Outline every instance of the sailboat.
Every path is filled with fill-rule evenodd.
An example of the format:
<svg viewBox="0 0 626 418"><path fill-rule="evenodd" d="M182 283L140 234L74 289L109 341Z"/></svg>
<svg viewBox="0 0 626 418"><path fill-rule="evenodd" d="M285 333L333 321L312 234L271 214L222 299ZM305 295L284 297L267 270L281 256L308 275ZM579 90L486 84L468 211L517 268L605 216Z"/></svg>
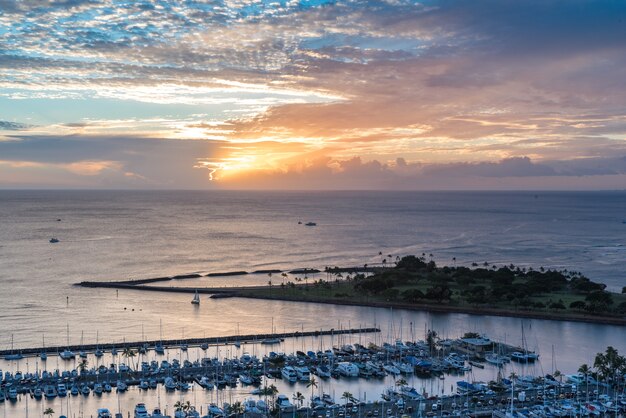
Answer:
<svg viewBox="0 0 626 418"><path fill-rule="evenodd" d="M162 339L162 320L160 320L160 341L155 344L155 352L158 354L164 354L165 351L163 346Z"/></svg>
<svg viewBox="0 0 626 418"><path fill-rule="evenodd" d="M280 339L274 336L273 337L269 337L262 340L261 343L262 344L269 345L278 344L282 341ZM274 320L272 316L272 334L270 335L274 335Z"/></svg>
<svg viewBox="0 0 626 418"><path fill-rule="evenodd" d="M40 354L40 358L42 361L46 361L47 359L47 354L45 350L45 335L42 334L42 350Z"/></svg>
<svg viewBox="0 0 626 418"><path fill-rule="evenodd" d="M191 303L195 305L199 305L200 303L200 299L197 289L194 296L194 297L191 302Z"/></svg>
<svg viewBox="0 0 626 418"><path fill-rule="evenodd" d="M99 333L97 330L96 341L96 349L94 353L94 355L98 358L102 357L104 353L103 352L99 347Z"/></svg>
<svg viewBox="0 0 626 418"><path fill-rule="evenodd" d="M63 351L59 353L59 355L63 360L67 360L75 358L75 353L69 350L70 343L69 340L69 323L67 326L67 348Z"/></svg>
<svg viewBox="0 0 626 418"><path fill-rule="evenodd" d="M22 353L15 353L14 350L13 333L11 336L11 354L7 354L4 358L6 360L19 360L23 358L23 357Z"/></svg>
<svg viewBox="0 0 626 418"><path fill-rule="evenodd" d="M527 344L525 339L523 323L522 324L522 348L523 352L516 351L511 354L511 359L518 362L523 363L528 363L533 362L538 359L538 354L527 349Z"/></svg>
<svg viewBox="0 0 626 418"><path fill-rule="evenodd" d="M81 358L87 358L87 354L83 347L84 347L84 331L81 331L81 340L80 344L81 348L79 352L80 359Z"/></svg>

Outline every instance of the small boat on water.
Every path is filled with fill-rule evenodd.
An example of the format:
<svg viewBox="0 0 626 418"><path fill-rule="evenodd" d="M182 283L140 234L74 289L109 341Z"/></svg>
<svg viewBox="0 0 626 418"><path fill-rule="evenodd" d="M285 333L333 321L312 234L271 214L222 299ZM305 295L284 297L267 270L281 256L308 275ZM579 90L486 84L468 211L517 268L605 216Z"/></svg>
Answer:
<svg viewBox="0 0 626 418"><path fill-rule="evenodd" d="M200 303L200 299L197 289L191 302L191 303L195 305L199 305Z"/></svg>
<svg viewBox="0 0 626 418"><path fill-rule="evenodd" d="M304 225L307 226L316 226L318 225L314 222L308 222Z"/></svg>
<svg viewBox="0 0 626 418"><path fill-rule="evenodd" d="M59 241L59 239L53 237L54 238L52 238L48 241L51 243L58 243Z"/></svg>

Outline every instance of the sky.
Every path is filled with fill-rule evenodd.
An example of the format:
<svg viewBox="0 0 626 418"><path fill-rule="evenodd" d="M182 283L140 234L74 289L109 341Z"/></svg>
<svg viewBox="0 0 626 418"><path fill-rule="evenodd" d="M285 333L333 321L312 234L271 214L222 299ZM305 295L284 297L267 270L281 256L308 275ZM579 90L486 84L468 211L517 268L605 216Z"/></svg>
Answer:
<svg viewBox="0 0 626 418"><path fill-rule="evenodd" d="M323 0L172 0L0 0L0 188L275 189L494 190L531 190L626 189L626 3L622 0L424 0L337 1Z"/></svg>

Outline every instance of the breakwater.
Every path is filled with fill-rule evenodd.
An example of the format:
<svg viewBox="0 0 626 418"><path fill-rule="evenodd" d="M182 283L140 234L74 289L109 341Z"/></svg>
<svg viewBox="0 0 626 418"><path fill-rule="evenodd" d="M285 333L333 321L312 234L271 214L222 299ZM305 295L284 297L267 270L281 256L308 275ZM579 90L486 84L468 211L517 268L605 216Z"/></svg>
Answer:
<svg viewBox="0 0 626 418"><path fill-rule="evenodd" d="M252 343L270 339L280 339L313 336L339 335L365 333L375 333L380 332L380 328L369 327L363 328L318 330L312 331L301 331L278 333L239 335L216 337L190 338L167 340L153 340L118 343L89 344L49 347L41 347L23 348L12 350L0 350L0 356L4 356L17 353L24 355L37 355L42 352L53 353L60 352L67 349L74 352L83 351L89 352L97 349L104 350L110 350L114 348L129 348L136 349L147 346L153 346L160 344L166 348L171 347L176 347L185 344L189 346L199 346L203 344L214 345L218 344L241 343Z"/></svg>

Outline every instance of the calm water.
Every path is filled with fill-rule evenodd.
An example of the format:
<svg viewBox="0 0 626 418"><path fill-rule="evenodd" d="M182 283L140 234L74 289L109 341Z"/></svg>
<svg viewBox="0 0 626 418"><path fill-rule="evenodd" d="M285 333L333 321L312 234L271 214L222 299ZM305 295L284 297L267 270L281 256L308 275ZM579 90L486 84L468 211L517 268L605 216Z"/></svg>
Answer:
<svg viewBox="0 0 626 418"><path fill-rule="evenodd" d="M119 192L0 191L0 348L10 348L12 335L15 348L40 345L44 334L47 346L66 344L68 324L72 343L101 341L139 340L143 333L147 338L232 335L238 327L242 333L269 332L273 318L277 330L314 329L353 325L380 325L385 339L391 324L407 338L413 333L421 339L425 325L436 329L441 335L455 337L467 331L486 332L491 338L520 343L522 321L518 319L451 314L434 314L366 308L238 299L210 300L204 297L199 308L192 307L189 295L166 294L79 288L71 285L82 280L138 278L196 272L372 264L380 261L379 253L398 255L432 252L439 263L487 262L574 269L617 290L625 284L626 246L626 193L477 193L371 193ZM540 352L542 361L528 372L550 372L554 367L572 373L582 362L592 362L594 354L611 344L626 353L626 330L622 327L539 320L523 320L529 345ZM323 389L337 392L337 399L346 386L354 394L364 392L370 400L382 391L382 385L368 382L349 383L341 381ZM73 414L81 407L91 414L99 404L117 408L116 395L70 401ZM220 285L267 282L267 276L203 279L204 284ZM415 386L431 392L449 391L456 378L441 381L413 381ZM122 407L144 400L156 406L157 394L132 391L122 396ZM32 370L42 367L32 359L18 363L0 362L2 370ZM0 417L24 417L25 404L0 406ZM285 341L281 351L315 348L321 341ZM185 399L204 404L216 395L199 391L186 393ZM181 396L161 394L161 405L172 405ZM489 369L477 372L476 379L493 379L495 372ZM65 367L52 356L46 368ZM281 387L287 393L311 391L297 387ZM317 221L318 227L306 228L296 222ZM239 388L224 398L246 396ZM43 406L31 400L31 412ZM59 238L60 244L48 244L50 237ZM189 357L194 359L200 354L190 350ZM61 400L52 404L59 412ZM220 356L235 355L224 351Z"/></svg>

